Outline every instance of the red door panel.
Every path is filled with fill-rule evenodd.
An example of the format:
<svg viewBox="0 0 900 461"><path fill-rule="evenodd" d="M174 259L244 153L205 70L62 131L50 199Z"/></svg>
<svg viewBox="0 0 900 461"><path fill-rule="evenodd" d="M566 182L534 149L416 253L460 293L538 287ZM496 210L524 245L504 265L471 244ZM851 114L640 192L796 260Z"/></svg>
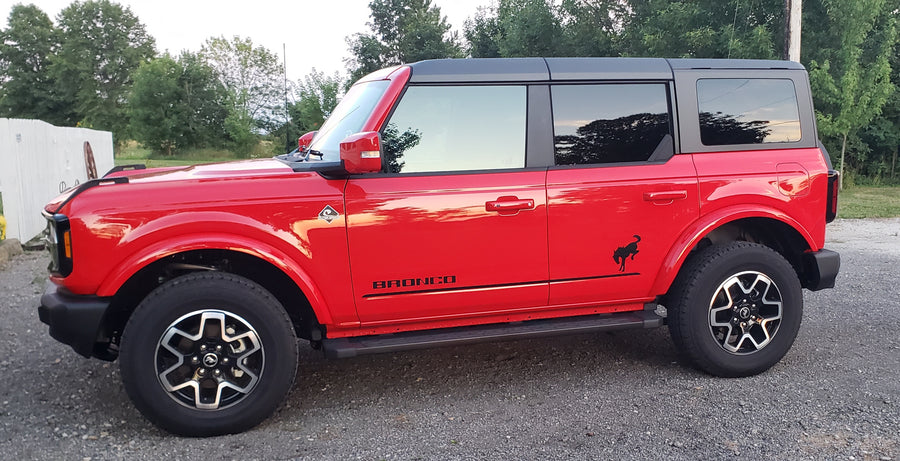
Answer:
<svg viewBox="0 0 900 461"><path fill-rule="evenodd" d="M675 240L684 229L698 217L698 188L695 170L690 155L677 155L664 164L650 164L588 168L554 169L548 172L548 216L550 279L550 304L585 304L647 299L654 297L650 290L660 264Z"/></svg>
<svg viewBox="0 0 900 461"><path fill-rule="evenodd" d="M361 323L371 325L394 321L420 321L491 313L546 306L548 297L547 225L545 183L546 171L374 177L350 179L345 192L353 290Z"/></svg>

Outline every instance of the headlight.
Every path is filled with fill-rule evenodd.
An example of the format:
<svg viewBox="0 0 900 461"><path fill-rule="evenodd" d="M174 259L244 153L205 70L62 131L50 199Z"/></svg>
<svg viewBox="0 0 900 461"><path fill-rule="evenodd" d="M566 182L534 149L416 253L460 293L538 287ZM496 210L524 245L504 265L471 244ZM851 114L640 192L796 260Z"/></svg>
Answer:
<svg viewBox="0 0 900 461"><path fill-rule="evenodd" d="M48 222L48 237L46 241L51 257L51 263L47 270L53 273L64 277L69 275L72 271L73 263L73 256L70 224L68 218L64 215L43 213Z"/></svg>

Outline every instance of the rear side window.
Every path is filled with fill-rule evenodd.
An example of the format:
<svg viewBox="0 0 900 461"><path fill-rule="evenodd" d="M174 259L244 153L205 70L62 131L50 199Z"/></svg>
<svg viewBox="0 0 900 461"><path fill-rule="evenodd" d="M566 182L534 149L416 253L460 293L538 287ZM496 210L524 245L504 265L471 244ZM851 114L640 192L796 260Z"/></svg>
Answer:
<svg viewBox="0 0 900 461"><path fill-rule="evenodd" d="M382 133L383 172L405 173L520 168L525 167L526 112L526 88L522 86L412 86L407 89Z"/></svg>
<svg viewBox="0 0 900 461"><path fill-rule="evenodd" d="M798 102L794 85L790 79L698 79L697 86L701 142L705 145L727 145L796 142L801 139Z"/></svg>
<svg viewBox="0 0 900 461"><path fill-rule="evenodd" d="M674 153L668 92L667 85L663 83L637 84L555 85L551 89L554 125L555 163L559 165L571 165L637 162L666 159Z"/></svg>

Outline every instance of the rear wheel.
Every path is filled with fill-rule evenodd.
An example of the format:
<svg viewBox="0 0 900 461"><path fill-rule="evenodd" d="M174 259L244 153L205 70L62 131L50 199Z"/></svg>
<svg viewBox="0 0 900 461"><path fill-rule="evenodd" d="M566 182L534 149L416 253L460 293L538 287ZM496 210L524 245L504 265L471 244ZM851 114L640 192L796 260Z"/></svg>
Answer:
<svg viewBox="0 0 900 461"><path fill-rule="evenodd" d="M259 285L237 275L214 272L201 272L176 278L154 290L137 308L126 326L121 339L120 366L124 385L135 406L149 419L163 429L180 435L205 436L239 432L253 427L271 414L283 400L292 385L298 361L297 344L290 318L276 299Z"/></svg>
<svg viewBox="0 0 900 461"><path fill-rule="evenodd" d="M734 242L726 245L715 245L702 250L687 262L668 296L669 327L674 341L684 356L697 367L711 374L726 377L736 377L753 375L767 370L781 359L791 347L801 324L803 304L801 286L791 265L779 254L766 246L745 242Z"/></svg>

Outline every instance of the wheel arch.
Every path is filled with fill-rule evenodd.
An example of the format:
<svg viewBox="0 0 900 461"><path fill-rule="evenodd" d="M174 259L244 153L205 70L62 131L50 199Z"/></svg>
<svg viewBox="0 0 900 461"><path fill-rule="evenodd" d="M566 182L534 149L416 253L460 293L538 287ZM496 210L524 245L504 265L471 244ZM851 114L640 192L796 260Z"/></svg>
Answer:
<svg viewBox="0 0 900 461"><path fill-rule="evenodd" d="M152 290L175 277L198 271L220 271L240 275L260 285L272 294L280 302L292 319L298 337L315 340L321 339L321 325L330 322L330 316L321 294L303 270L278 251L260 244L252 246L235 244L234 240L229 240L228 244L217 245L207 238L201 242L183 243L169 249L152 251L135 255L119 267L132 268L107 280L100 289L113 295L101 328L105 330L97 336L116 342L124 326L137 306Z"/></svg>
<svg viewBox="0 0 900 461"><path fill-rule="evenodd" d="M747 241L766 245L780 254L791 264L804 287L810 282L802 256L811 250L818 249L812 236L803 226L789 216L776 210L748 210L739 212L722 211L692 226L679 237L660 267L653 290L655 294L667 293L690 255L706 246L734 241Z"/></svg>

